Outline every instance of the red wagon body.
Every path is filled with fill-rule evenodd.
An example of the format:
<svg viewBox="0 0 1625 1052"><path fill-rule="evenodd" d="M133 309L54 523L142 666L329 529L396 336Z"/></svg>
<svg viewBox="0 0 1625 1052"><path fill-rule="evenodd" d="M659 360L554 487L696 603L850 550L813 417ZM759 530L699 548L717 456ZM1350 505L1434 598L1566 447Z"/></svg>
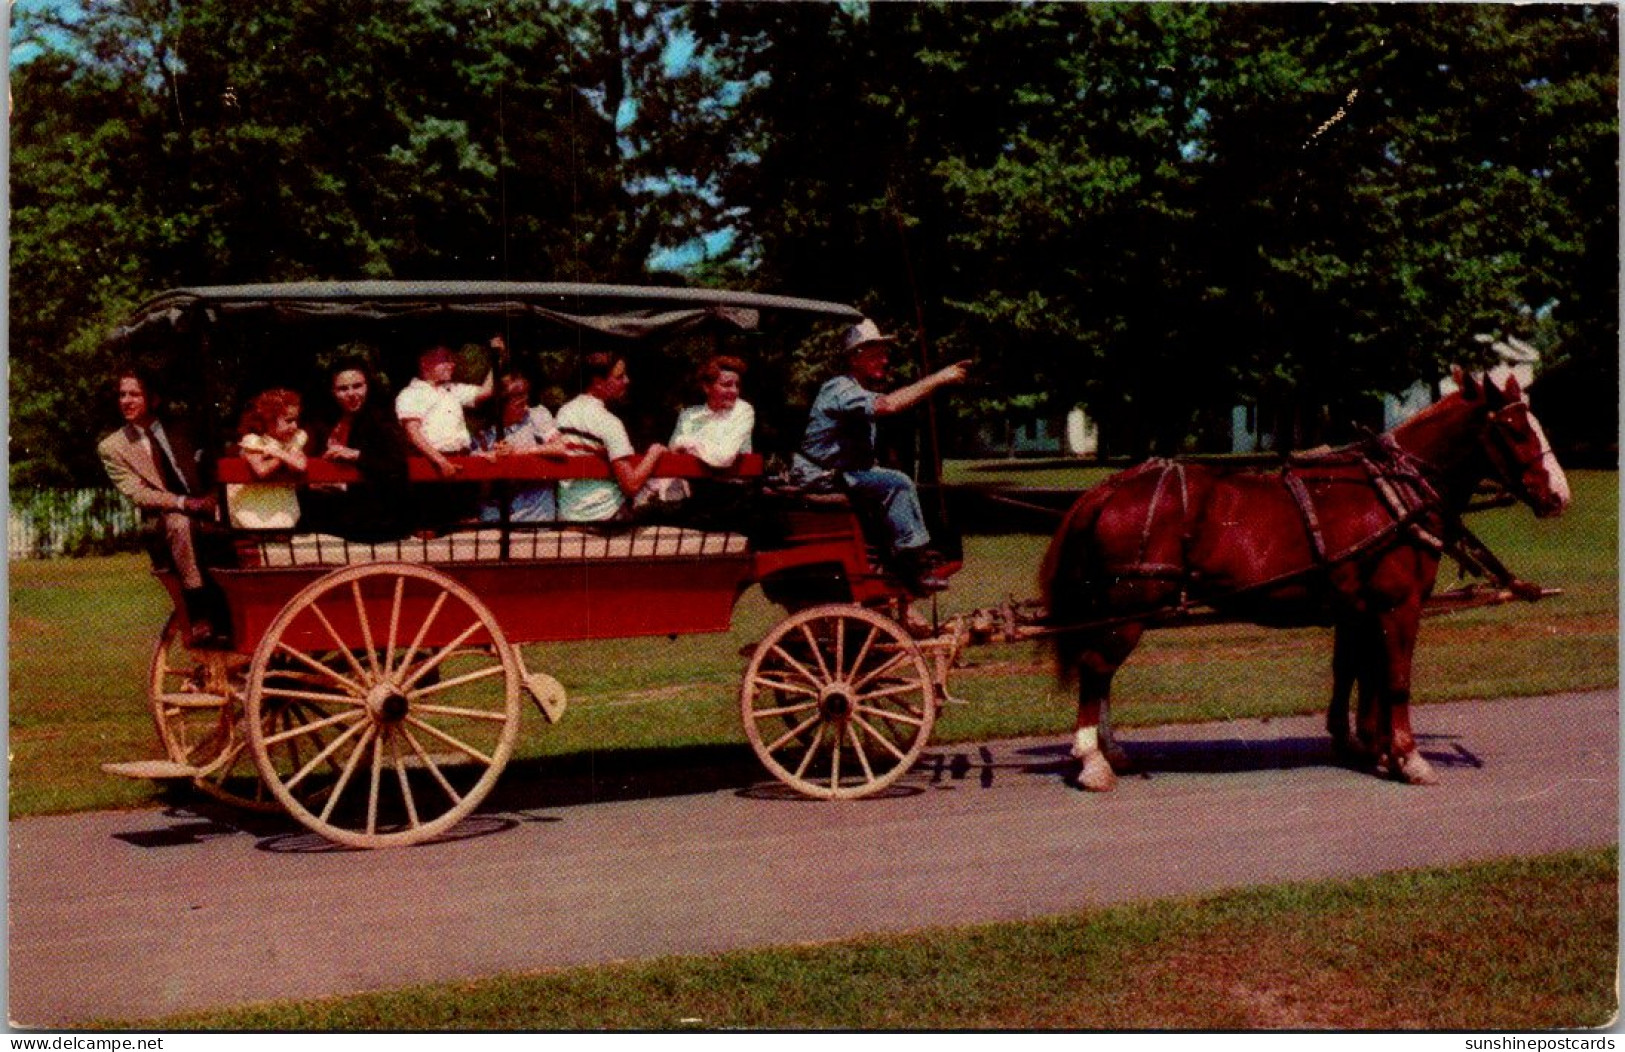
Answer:
<svg viewBox="0 0 1625 1052"><path fill-rule="evenodd" d="M862 796L881 790L908 769L928 739L940 697L940 674L901 621L909 593L876 564L858 516L842 496L761 495L773 528L720 531L681 525L480 524L391 540L363 542L313 533L234 533L235 563L211 568L231 617L229 646L189 648L179 588L171 573L158 574L176 598L176 614L159 639L148 683L165 762L124 765L120 773L190 778L203 789L236 803L283 808L326 838L365 847L415 843L441 834L477 807L511 754L526 693L552 721L565 709L564 689L550 676L526 667L525 644L727 632L739 597L756 585L789 615L752 650L739 696L747 737L770 772L801 792L824 797ZM114 336L124 346L186 340L206 359L225 334L300 325L353 332L445 321L528 321L637 342L715 325L748 329L763 309L849 323L858 313L839 304L703 290L461 283L434 285L347 285L184 290L155 299ZM456 458L459 482L494 486L608 476L602 459L511 456ZM351 469L313 459L298 485L350 484L361 478ZM717 475L692 457L667 453L656 467L656 477L693 478ZM746 454L726 476L747 487L764 483L763 457ZM264 484L238 459L218 462L216 484ZM411 461L413 492L428 499L439 477L426 461Z"/></svg>

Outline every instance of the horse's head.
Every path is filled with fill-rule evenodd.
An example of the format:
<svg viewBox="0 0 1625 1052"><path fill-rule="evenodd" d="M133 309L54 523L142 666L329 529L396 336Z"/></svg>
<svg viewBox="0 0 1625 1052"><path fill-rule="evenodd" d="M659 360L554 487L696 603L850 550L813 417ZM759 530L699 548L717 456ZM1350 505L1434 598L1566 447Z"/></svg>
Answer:
<svg viewBox="0 0 1625 1052"><path fill-rule="evenodd" d="M1485 421L1482 437L1483 449L1497 478L1514 496L1528 504L1540 518L1560 514L1570 503L1570 492L1566 478L1537 419L1533 414L1516 378L1511 375L1501 387L1487 376L1480 380L1458 369L1453 373L1464 400L1483 402Z"/></svg>

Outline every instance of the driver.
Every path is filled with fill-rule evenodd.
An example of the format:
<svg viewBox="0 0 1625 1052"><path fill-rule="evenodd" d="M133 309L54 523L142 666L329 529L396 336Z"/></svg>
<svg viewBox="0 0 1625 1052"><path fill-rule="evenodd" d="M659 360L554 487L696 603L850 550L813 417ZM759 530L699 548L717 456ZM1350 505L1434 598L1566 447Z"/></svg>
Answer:
<svg viewBox="0 0 1625 1052"><path fill-rule="evenodd" d="M866 319L846 331L842 343L849 364L845 373L825 383L814 400L803 440L792 461L790 480L801 487L841 489L881 512L888 532L888 562L916 593L940 591L948 585L934 570L940 559L928 548L930 538L914 483L905 473L876 465L876 418L910 409L944 386L964 383L970 363L963 360L889 393L881 393L889 377L889 355L894 336L882 334L874 322Z"/></svg>

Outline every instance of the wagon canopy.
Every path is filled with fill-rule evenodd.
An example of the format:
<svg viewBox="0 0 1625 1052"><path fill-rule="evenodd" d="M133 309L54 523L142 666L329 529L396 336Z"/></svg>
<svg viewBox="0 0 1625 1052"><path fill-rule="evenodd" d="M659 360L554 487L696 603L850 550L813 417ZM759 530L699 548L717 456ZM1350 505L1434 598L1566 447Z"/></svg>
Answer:
<svg viewBox="0 0 1625 1052"><path fill-rule="evenodd" d="M457 328L460 324L528 321L584 335L595 335L619 341L657 340L704 328L748 332L756 330L763 310L832 320L857 321L862 315L852 307L838 303L774 295L695 288L563 283L454 281L357 281L219 286L175 289L150 299L110 333L108 343L121 350L220 329L262 329L306 326L340 332L406 323Z"/></svg>

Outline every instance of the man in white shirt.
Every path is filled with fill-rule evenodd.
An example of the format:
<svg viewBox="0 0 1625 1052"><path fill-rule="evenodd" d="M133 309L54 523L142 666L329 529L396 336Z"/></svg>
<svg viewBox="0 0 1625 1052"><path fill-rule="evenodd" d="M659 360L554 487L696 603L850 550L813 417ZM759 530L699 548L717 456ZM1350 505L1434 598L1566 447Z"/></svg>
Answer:
<svg viewBox="0 0 1625 1052"><path fill-rule="evenodd" d="M396 397L396 412L413 446L434 464L441 476L454 476L458 469L446 456L468 453L473 444L464 411L490 398L494 390L492 370L488 369L482 384L455 383L456 362L451 350L443 345L424 350L419 359L419 374Z"/></svg>
<svg viewBox="0 0 1625 1052"><path fill-rule="evenodd" d="M560 408L555 420L573 455L596 455L609 461L610 479L569 479L561 481L559 493L559 518L564 521L589 522L628 518L630 511L628 501L648 481L666 447L656 442L639 457L632 445L624 425L610 408L623 402L630 384L625 358L614 352L593 352L586 355L582 364L587 389Z"/></svg>

